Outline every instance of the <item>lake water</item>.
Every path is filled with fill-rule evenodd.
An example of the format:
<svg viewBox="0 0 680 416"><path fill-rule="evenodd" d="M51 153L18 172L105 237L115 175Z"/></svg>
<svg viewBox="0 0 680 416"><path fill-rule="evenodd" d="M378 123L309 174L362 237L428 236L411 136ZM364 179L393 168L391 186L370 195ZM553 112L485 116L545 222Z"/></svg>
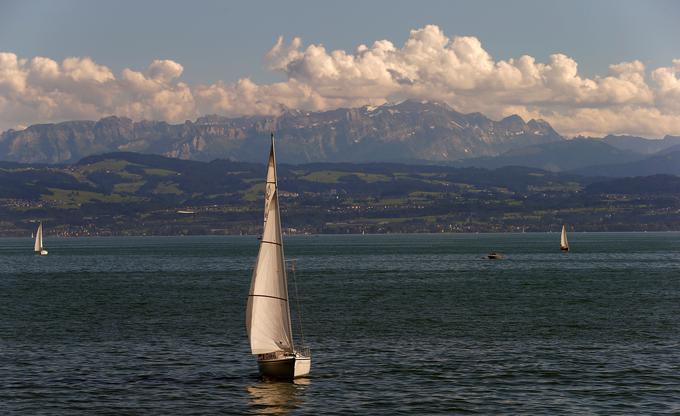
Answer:
<svg viewBox="0 0 680 416"><path fill-rule="evenodd" d="M258 243L255 237L45 238L50 255L42 258L33 255L31 239L0 239L0 414L340 414L527 413L667 414L680 412L680 233L570 233L571 253L559 252L559 234L524 234L313 236L285 237L287 258L298 258L297 279L305 339L313 351L312 377L293 383L269 383L258 380L256 363L250 354L244 327L245 302ZM482 257L492 249L506 254L505 260L491 261Z"/></svg>

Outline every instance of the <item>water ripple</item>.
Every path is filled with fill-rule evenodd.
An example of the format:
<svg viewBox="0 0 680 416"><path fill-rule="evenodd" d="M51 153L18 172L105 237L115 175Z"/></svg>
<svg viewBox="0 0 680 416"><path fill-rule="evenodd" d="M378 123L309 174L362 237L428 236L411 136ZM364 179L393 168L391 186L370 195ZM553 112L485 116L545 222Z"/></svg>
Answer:
<svg viewBox="0 0 680 416"><path fill-rule="evenodd" d="M50 256L39 259L30 254L30 240L0 238L0 414L183 414L513 414L672 414L680 411L680 233L576 233L570 237L572 253L555 251L557 234L329 236L287 237L286 254L299 260L298 278L306 337L315 352L312 377L292 384L259 381L256 366L249 353L243 326L245 298L258 241L253 237L107 238L49 239ZM505 253L506 260L495 262L482 258L490 249Z"/></svg>

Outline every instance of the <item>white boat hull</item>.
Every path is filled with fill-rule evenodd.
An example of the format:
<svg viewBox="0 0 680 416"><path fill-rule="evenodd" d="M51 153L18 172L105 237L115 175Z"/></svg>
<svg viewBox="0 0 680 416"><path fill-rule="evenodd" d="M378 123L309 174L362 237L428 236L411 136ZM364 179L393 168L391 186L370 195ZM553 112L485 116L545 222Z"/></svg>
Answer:
<svg viewBox="0 0 680 416"><path fill-rule="evenodd" d="M302 377L309 375L311 368L311 357L297 357L295 361L295 371L294 376L295 378Z"/></svg>
<svg viewBox="0 0 680 416"><path fill-rule="evenodd" d="M43 249L43 251L42 249L39 253L40 256L44 256L48 255L48 251Z"/></svg>

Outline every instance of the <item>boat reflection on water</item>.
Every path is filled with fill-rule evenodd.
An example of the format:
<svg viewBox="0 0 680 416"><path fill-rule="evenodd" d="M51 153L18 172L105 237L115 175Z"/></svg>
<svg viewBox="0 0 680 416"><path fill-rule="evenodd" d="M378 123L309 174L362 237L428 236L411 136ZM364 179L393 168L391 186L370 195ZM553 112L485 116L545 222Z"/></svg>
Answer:
<svg viewBox="0 0 680 416"><path fill-rule="evenodd" d="M290 382L261 381L255 384L248 386L247 390L250 396L250 407L255 414L289 414L295 410L304 403L305 394L310 382L310 378L300 378Z"/></svg>

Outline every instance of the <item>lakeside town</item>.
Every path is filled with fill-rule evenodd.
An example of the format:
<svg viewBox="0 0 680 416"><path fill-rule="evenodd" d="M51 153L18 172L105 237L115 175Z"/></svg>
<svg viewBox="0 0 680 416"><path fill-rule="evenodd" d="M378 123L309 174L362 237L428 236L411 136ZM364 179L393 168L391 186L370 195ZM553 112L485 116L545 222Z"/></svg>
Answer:
<svg viewBox="0 0 680 416"><path fill-rule="evenodd" d="M574 231L664 231L680 229L680 213L677 189L680 185L677 177L662 175L634 178L607 179L554 173L528 168L511 167L498 169L455 168L438 166L335 164L285 165L281 170L281 199L287 234L536 232L557 232L565 223ZM120 154L99 156L86 163L54 167L25 167L3 170L0 234L6 236L29 236L37 220L46 223L46 235L64 236L165 235L257 235L260 231L263 165L222 161L209 163L171 159L155 156Z"/></svg>

